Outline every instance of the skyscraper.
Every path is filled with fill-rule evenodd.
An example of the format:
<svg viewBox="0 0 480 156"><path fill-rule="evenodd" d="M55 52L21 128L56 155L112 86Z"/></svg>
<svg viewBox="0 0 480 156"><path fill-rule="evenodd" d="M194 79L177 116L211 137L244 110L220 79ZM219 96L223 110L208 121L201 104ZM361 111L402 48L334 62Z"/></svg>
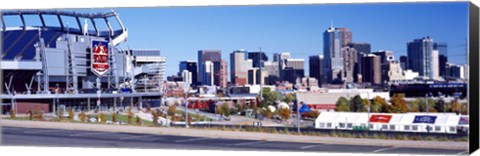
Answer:
<svg viewBox="0 0 480 156"><path fill-rule="evenodd" d="M407 56L403 55L401 56L400 57L400 64L402 69L405 70L409 69L408 66L408 60Z"/></svg>
<svg viewBox="0 0 480 156"><path fill-rule="evenodd" d="M343 57L343 61L344 71L343 69L344 74L345 78L344 76L343 82L349 82L349 83L354 81L354 74L355 64L357 64L357 57L358 57L356 49L347 46L342 48Z"/></svg>
<svg viewBox="0 0 480 156"><path fill-rule="evenodd" d="M203 80L202 84L204 85L213 86L214 84L214 76L215 74L214 69L214 65L212 61L205 61L204 64L204 68L203 68L205 72L204 72L203 76Z"/></svg>
<svg viewBox="0 0 480 156"><path fill-rule="evenodd" d="M352 41L352 33L346 28L335 28L332 26L326 30L323 35L324 47L324 72L327 77L327 81L331 83L342 83L345 76L343 71L344 69L343 55L341 49L341 48L345 46Z"/></svg>
<svg viewBox="0 0 480 156"><path fill-rule="evenodd" d="M183 72L185 70L189 71L191 74L191 86L196 86L197 82L198 84L197 73L197 63L195 61L191 60L186 60L188 61L181 61L179 65L179 72Z"/></svg>
<svg viewBox="0 0 480 156"><path fill-rule="evenodd" d="M268 61L268 58L264 52L248 52L248 59L251 59L253 64L251 65L254 67L260 67L260 66L264 67L263 64L263 62Z"/></svg>
<svg viewBox="0 0 480 156"><path fill-rule="evenodd" d="M243 50L238 50L231 53L230 54L230 75L231 83L235 85L243 85L247 84L248 78L248 70L252 68L252 61L251 59L247 59L247 51Z"/></svg>
<svg viewBox="0 0 480 156"><path fill-rule="evenodd" d="M433 48L434 50L438 50L439 54L439 75L442 76L446 76L446 70L448 59L448 52L447 50L448 48L446 43L434 43Z"/></svg>
<svg viewBox="0 0 480 156"><path fill-rule="evenodd" d="M319 87L321 87L324 82L325 84L325 80L323 71L324 69L322 68L323 62L323 55L314 55L309 57L309 77L312 77L317 79Z"/></svg>
<svg viewBox="0 0 480 156"><path fill-rule="evenodd" d="M213 73L219 73L221 64L221 51L217 50L199 50L198 53L198 69L199 67L198 74L198 81L203 85L218 85L220 84L219 75L214 75L213 77L213 81L210 82L210 78L206 71L205 66L206 68L206 61L210 61L213 67Z"/></svg>
<svg viewBox="0 0 480 156"><path fill-rule="evenodd" d="M388 73L391 69L390 70L391 62L395 60L393 51L383 50L379 50L381 51L373 52L372 54L376 55L380 58L381 74L381 83L385 83L389 81L389 73Z"/></svg>
<svg viewBox="0 0 480 156"><path fill-rule="evenodd" d="M362 42L364 43L350 43L347 45L351 48L352 48L356 49L357 53L357 58L356 62L354 66L354 73L353 71L354 78L353 76L354 82L356 82L361 83L362 73L362 61L363 56L369 54L371 51L371 45L368 43Z"/></svg>
<svg viewBox="0 0 480 156"><path fill-rule="evenodd" d="M376 85L381 83L381 70L380 57L376 55L372 54L369 54L364 57L363 58L362 81L371 83L372 85Z"/></svg>
<svg viewBox="0 0 480 156"><path fill-rule="evenodd" d="M218 73L219 75L219 82L218 86L223 88L227 86L228 83L227 78L227 62L223 60L221 60L220 72Z"/></svg>
<svg viewBox="0 0 480 156"><path fill-rule="evenodd" d="M304 59L295 59L291 58L289 59L285 59L284 62L283 72L281 73L284 73L282 80L285 81L287 81L291 83L295 83L297 78L303 78L304 76Z"/></svg>
<svg viewBox="0 0 480 156"><path fill-rule="evenodd" d="M413 70L415 72L419 72L419 75L424 77L433 78L432 56L433 46L433 39L428 36L421 39L416 39L412 42L408 42L407 45L408 64L409 68Z"/></svg>

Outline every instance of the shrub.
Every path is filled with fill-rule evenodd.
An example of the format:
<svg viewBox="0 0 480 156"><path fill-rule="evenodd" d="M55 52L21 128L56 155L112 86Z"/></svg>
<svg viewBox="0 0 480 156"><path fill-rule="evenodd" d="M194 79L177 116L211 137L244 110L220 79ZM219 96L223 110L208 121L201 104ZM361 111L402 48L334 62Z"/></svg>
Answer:
<svg viewBox="0 0 480 156"><path fill-rule="evenodd" d="M117 115L118 114L114 113L112 115L112 122L115 123L117 122Z"/></svg>
<svg viewBox="0 0 480 156"><path fill-rule="evenodd" d="M95 115L95 122L99 122L99 115Z"/></svg>
<svg viewBox="0 0 480 156"><path fill-rule="evenodd" d="M86 122L87 118L87 117L83 111L77 116L79 117L81 122Z"/></svg>
<svg viewBox="0 0 480 156"><path fill-rule="evenodd" d="M141 125L141 120L139 116L136 116L136 123L137 125Z"/></svg>
<svg viewBox="0 0 480 156"><path fill-rule="evenodd" d="M156 126L158 125L159 113L159 112L154 110L154 111L151 112L153 119L153 125Z"/></svg>
<svg viewBox="0 0 480 156"><path fill-rule="evenodd" d="M90 122L90 120L91 116L89 115L85 116L87 117L87 122L91 123Z"/></svg>
<svg viewBox="0 0 480 156"><path fill-rule="evenodd" d="M33 120L33 112L30 110L27 111L27 112L29 116L29 120Z"/></svg>
<svg viewBox="0 0 480 156"><path fill-rule="evenodd" d="M14 109L10 109L10 117L11 119L15 119L16 117L15 110Z"/></svg>
<svg viewBox="0 0 480 156"><path fill-rule="evenodd" d="M71 121L72 120L74 119L74 113L72 108L71 106L68 110L68 117Z"/></svg>
<svg viewBox="0 0 480 156"><path fill-rule="evenodd" d="M106 117L104 113L100 113L99 117L100 115L100 122L102 123L106 123Z"/></svg>
<svg viewBox="0 0 480 156"><path fill-rule="evenodd" d="M172 121L173 121L175 116L176 110L176 106L174 105L170 105L172 106L169 106L167 111L168 113L168 115L172 116Z"/></svg>
<svg viewBox="0 0 480 156"><path fill-rule="evenodd" d="M34 112L34 118L37 120L43 120L43 116L41 110L40 112L39 108L36 108Z"/></svg>
<svg viewBox="0 0 480 156"><path fill-rule="evenodd" d="M132 124L133 113L131 109L132 108L129 108L127 114L127 124Z"/></svg>

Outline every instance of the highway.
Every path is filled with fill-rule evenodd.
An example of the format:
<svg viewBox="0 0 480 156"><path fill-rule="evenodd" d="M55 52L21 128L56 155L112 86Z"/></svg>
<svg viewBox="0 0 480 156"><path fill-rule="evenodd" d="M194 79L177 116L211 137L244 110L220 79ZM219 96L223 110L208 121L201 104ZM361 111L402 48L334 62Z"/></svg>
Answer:
<svg viewBox="0 0 480 156"><path fill-rule="evenodd" d="M219 150L252 151L280 151L303 152L327 152L368 153L397 154L430 154L453 155L459 155L468 154L468 151L464 150L433 149L423 148L388 147L382 146L347 145L335 144L306 143L290 142L282 142L254 140L230 139L167 135L138 134L130 133L72 130L30 128L8 127L4 126L0 128L2 133L1 137L2 145L15 146L31 146L54 147L83 147L106 148L127 148L150 149L172 149L195 150Z"/></svg>

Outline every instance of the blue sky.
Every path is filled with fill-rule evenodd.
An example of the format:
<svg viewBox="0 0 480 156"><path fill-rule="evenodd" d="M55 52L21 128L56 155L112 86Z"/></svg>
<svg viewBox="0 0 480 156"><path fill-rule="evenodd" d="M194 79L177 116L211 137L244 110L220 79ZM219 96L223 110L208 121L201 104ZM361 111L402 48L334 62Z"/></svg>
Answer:
<svg viewBox="0 0 480 156"><path fill-rule="evenodd" d="M347 27L353 32L353 42L369 42L372 46L372 51L381 50L393 50L397 57L406 53L406 43L415 39L430 35L437 42L446 42L448 46L449 62L458 63L466 63L465 44L468 32L468 2L456 2L454 3L413 3L349 4L290 5L240 6L186 7L138 8L122 8L114 10L120 14L120 18L129 31L128 44L130 48L147 49L159 49L167 58L167 76L178 72L178 62L184 60L197 60L196 51L203 49L216 49L222 51L222 57L228 61L229 53L235 50L242 49L250 51L257 51L259 46L266 52L270 61L274 52L291 52L294 58L304 58L308 64L308 55L323 54L323 32L329 27L332 20L335 27ZM109 11L111 9L94 9L92 10L75 10L87 12ZM308 76L308 67L306 63L306 72Z"/></svg>

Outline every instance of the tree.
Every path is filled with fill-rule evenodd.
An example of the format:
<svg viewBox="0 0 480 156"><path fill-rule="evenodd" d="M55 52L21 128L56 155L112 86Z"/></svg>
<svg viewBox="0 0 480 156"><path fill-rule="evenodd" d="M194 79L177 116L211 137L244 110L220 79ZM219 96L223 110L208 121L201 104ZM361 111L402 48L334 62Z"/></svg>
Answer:
<svg viewBox="0 0 480 156"><path fill-rule="evenodd" d="M117 115L114 111L114 113L112 113L112 122L115 123L117 122Z"/></svg>
<svg viewBox="0 0 480 156"><path fill-rule="evenodd" d="M341 97L337 100L336 105L336 111L341 112L350 112L350 109L349 102L345 97Z"/></svg>
<svg viewBox="0 0 480 156"><path fill-rule="evenodd" d="M358 95L357 95L352 98L351 97L350 104L350 111L355 112L364 112L365 108L365 106L364 106L362 98Z"/></svg>
<svg viewBox="0 0 480 156"><path fill-rule="evenodd" d="M446 108L447 109L445 106L446 104L444 100L442 99L440 99L436 101L435 104L435 109L439 112L446 112Z"/></svg>
<svg viewBox="0 0 480 156"><path fill-rule="evenodd" d="M225 101L220 107L221 114L227 117L229 117L231 114L230 110L227 103Z"/></svg>
<svg viewBox="0 0 480 156"><path fill-rule="evenodd" d="M421 100L417 98L418 99L414 99L416 100L410 102L409 105L409 112L419 112L420 108L419 109L420 105L424 105L423 100Z"/></svg>
<svg viewBox="0 0 480 156"><path fill-rule="evenodd" d="M404 96L398 94L394 94L394 95L391 100L392 106L397 108L394 108L399 110L394 112L398 113L404 113L408 111L408 108L406 100L405 101ZM390 108L389 110L391 110Z"/></svg>
<svg viewBox="0 0 480 156"><path fill-rule="evenodd" d="M152 110L151 111L151 107L148 103L146 106L146 113L150 113Z"/></svg>
<svg viewBox="0 0 480 156"><path fill-rule="evenodd" d="M292 101L296 99L296 95L294 94L288 94L283 98L282 102L283 101L287 103L294 102Z"/></svg>
<svg viewBox="0 0 480 156"><path fill-rule="evenodd" d="M127 124L132 124L133 113L130 107L127 112Z"/></svg>
<svg viewBox="0 0 480 156"><path fill-rule="evenodd" d="M16 117L15 110L13 108L9 110L11 111L9 112L10 116L11 119L15 119Z"/></svg>
<svg viewBox="0 0 480 156"><path fill-rule="evenodd" d="M139 116L136 116L136 123L137 125L141 125L141 120Z"/></svg>
<svg viewBox="0 0 480 156"><path fill-rule="evenodd" d="M436 112L435 107L435 101L432 99L428 99L428 112ZM418 108L420 112L426 112L426 109L425 100L420 100L419 98L418 104Z"/></svg>
<svg viewBox="0 0 480 156"><path fill-rule="evenodd" d="M64 113L64 110L62 109L58 109L58 116L60 120L64 119L64 115L63 117Z"/></svg>
<svg viewBox="0 0 480 156"><path fill-rule="evenodd" d="M382 98L380 96L376 96L373 100L371 107L371 111L374 112L387 112L388 106L387 102Z"/></svg>
<svg viewBox="0 0 480 156"><path fill-rule="evenodd" d="M281 117L283 121L285 121L289 119L291 114L290 109L284 108L280 108L278 111L279 116Z"/></svg>
<svg viewBox="0 0 480 156"><path fill-rule="evenodd" d="M269 105L274 104L277 99L279 99L280 95L279 93L275 91L271 91L271 89L269 88L263 88L262 91L262 95L263 99L261 101L259 105L261 106L259 107L267 107Z"/></svg>
<svg viewBox="0 0 480 156"><path fill-rule="evenodd" d="M106 117L104 113L100 113L100 122L102 123L106 123Z"/></svg>
<svg viewBox="0 0 480 156"><path fill-rule="evenodd" d="M151 112L153 118L153 122L154 126L158 126L159 112L154 110L152 111Z"/></svg>
<svg viewBox="0 0 480 156"><path fill-rule="evenodd" d="M170 105L172 106L169 106L167 111L170 116L171 116L172 120L173 121L175 117L176 110L176 106L174 105Z"/></svg>
<svg viewBox="0 0 480 156"><path fill-rule="evenodd" d="M73 120L74 118L74 113L72 107L69 107L68 112L68 116L69 120Z"/></svg>
<svg viewBox="0 0 480 156"><path fill-rule="evenodd" d="M304 113L303 115L308 118L316 119L320 114L320 112L318 111L313 111L312 109L312 111Z"/></svg>
<svg viewBox="0 0 480 156"><path fill-rule="evenodd" d="M38 107L34 110L34 118L37 120L41 120L39 121L43 120L43 116L41 111L40 111Z"/></svg>
<svg viewBox="0 0 480 156"><path fill-rule="evenodd" d="M86 122L87 118L87 117L83 111L77 116L79 117L81 122Z"/></svg>
<svg viewBox="0 0 480 156"><path fill-rule="evenodd" d="M30 110L27 111L29 118L29 120L33 120L33 112Z"/></svg>

